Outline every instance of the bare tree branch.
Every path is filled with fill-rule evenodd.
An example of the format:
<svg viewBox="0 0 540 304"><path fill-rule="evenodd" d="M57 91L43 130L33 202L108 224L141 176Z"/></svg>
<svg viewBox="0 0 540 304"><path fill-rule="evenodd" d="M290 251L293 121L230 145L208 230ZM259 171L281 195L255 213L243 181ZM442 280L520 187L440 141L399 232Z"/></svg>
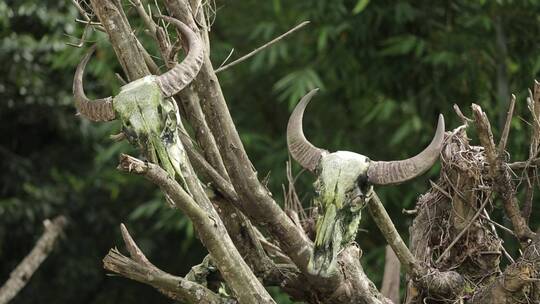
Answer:
<svg viewBox="0 0 540 304"><path fill-rule="evenodd" d="M367 206L370 214L388 243L395 253L406 272L421 286L429 291L433 295L442 295L456 297L461 294L464 286L464 280L458 273L453 271L441 272L436 269L422 265L407 247L395 227L384 206L374 191L372 197Z"/></svg>
<svg viewBox="0 0 540 304"><path fill-rule="evenodd" d="M504 126L502 134L499 143L498 150L500 155L504 155L506 147L510 129L516 101L516 95L512 94Z"/></svg>
<svg viewBox="0 0 540 304"><path fill-rule="evenodd" d="M224 226L218 215L198 205L188 193L160 167L151 163L147 163L127 155L122 155L120 159L119 169L126 172L132 172L139 175L142 175L158 186L170 197L177 207L183 211L191 220L202 242L209 251L222 275L233 291L236 297L240 303L275 303L254 275L237 251Z"/></svg>
<svg viewBox="0 0 540 304"><path fill-rule="evenodd" d="M31 251L11 273L9 278L0 289L0 304L5 304L11 301L28 282L31 277L51 252L58 238L62 233L64 228L67 224L67 219L63 216L58 216L51 221L47 219L43 222L45 230L41 237Z"/></svg>
<svg viewBox="0 0 540 304"><path fill-rule="evenodd" d="M278 42L287 36L290 35L310 23L309 21L304 21L291 29L279 36L266 43L247 54L237 59L232 62L220 67L214 71L218 73L229 68L246 60L253 56L264 49L269 47Z"/></svg>
<svg viewBox="0 0 540 304"><path fill-rule="evenodd" d="M130 254L131 258L124 256L115 248L110 250L106 257L103 260L104 268L127 278L152 286L168 297L177 301L193 304L199 303L204 304L233 304L237 302L233 299L221 297L202 285L190 281L181 277L171 275L159 269L151 263L133 240L126 227L122 224L121 226L122 234L125 244Z"/></svg>
<svg viewBox="0 0 540 304"><path fill-rule="evenodd" d="M195 132L195 139L200 146L206 159L222 177L229 181L228 174L219 151L213 134L207 123L207 120L201 108L201 98L192 86L188 86L176 95L181 102L180 107L183 113L184 118L189 122ZM189 4L184 1L171 1L166 1L166 5L172 16L178 18L192 28L195 32L199 32L205 42L207 56L210 52L210 46L207 33L199 30L193 16L192 16ZM162 54L166 64L170 64L168 57ZM204 18L200 18L198 22L205 22Z"/></svg>
<svg viewBox="0 0 540 304"><path fill-rule="evenodd" d="M540 158L534 158L534 159L527 161L522 161L514 162L507 164L509 168L513 170L520 169L525 169L531 167L535 167L539 165L540 165Z"/></svg>
<svg viewBox="0 0 540 304"><path fill-rule="evenodd" d="M540 141L540 83L536 80L532 90L529 90L529 96L527 100L528 108L531 113L532 119L532 126L530 142L528 163L530 162L538 156ZM533 167L528 167L525 172L526 184L525 183L526 192L524 201L521 212L527 223L532 212L532 203L534 195L534 186L538 179L536 172L538 171Z"/></svg>
<svg viewBox="0 0 540 304"><path fill-rule="evenodd" d="M233 202L238 201L238 196L233 186L214 169L206 160L196 149L193 145L190 138L185 134L181 134L181 139L190 160L197 171L202 175L209 178L213 183L216 187L218 191L228 199Z"/></svg>
<svg viewBox="0 0 540 304"><path fill-rule="evenodd" d="M419 276L424 272L423 268L412 254L397 231L392 221L377 194L373 191L372 199L368 202L367 207L373 219L386 240L393 250L407 273L415 277Z"/></svg>
<svg viewBox="0 0 540 304"><path fill-rule="evenodd" d="M198 94L194 91L192 87L189 87L177 94L180 98L180 105L186 119L192 127L194 131L195 139L200 146L204 154L205 158L208 162L223 179L230 181L229 177L216 143L213 133L209 127L205 116L201 107L201 101Z"/></svg>
<svg viewBox="0 0 540 304"><path fill-rule="evenodd" d="M490 123L486 115L479 106L473 103L472 108L480 141L485 150L487 160L490 166L489 168L490 172L495 181L496 191L499 192L503 199L505 212L512 222L515 232L520 241L524 242L534 237L534 233L529 228L519 209L518 203L515 194L515 187L510 175L503 162L503 156L499 155L494 143Z"/></svg>
<svg viewBox="0 0 540 304"><path fill-rule="evenodd" d="M468 230L471 226L478 218L482 213L490 201L488 197L490 196L486 197L484 201L480 207L476 212L474 215L465 226L458 234L450 244L445 249L436 262L436 264L440 263L447 255L453 247Z"/></svg>

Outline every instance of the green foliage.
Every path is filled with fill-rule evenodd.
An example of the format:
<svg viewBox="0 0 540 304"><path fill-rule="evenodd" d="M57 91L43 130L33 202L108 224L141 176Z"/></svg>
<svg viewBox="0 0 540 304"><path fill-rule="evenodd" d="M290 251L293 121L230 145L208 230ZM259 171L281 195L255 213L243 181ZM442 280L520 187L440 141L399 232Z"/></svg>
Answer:
<svg viewBox="0 0 540 304"><path fill-rule="evenodd" d="M251 159L262 177L269 176L269 187L280 201L286 157L285 129L290 111L302 95L314 87L322 89L306 111L304 127L311 142L331 150L352 150L380 160L404 158L416 153L431 140L438 113L444 113L449 130L460 124L452 110L452 104L459 104L467 116L470 102L480 103L488 113L498 134L506 112L507 99L498 95L498 71L505 70L508 88L518 99L509 145L513 160L523 160L528 152L529 117L525 104L526 90L540 74L539 1L403 1L329 0L263 1L218 1L217 18L212 31L212 60L217 67L234 47L233 60L304 20L311 20L310 25L245 62L218 74L233 116ZM107 136L120 130L118 123L92 124L75 116L71 98L71 86L74 69L85 50L66 46L66 42L77 43L84 26L75 22L78 13L69 1L0 0L0 60L3 64L0 76L0 170L0 281L7 277L11 270L33 245L42 230L40 226L43 219L62 213L70 217L71 225L62 244L47 261L14 303L140 303L142 299L164 303L168 302L151 289L127 280L107 279L99 262L110 247L120 244L118 224L124 222L152 261L173 273L182 274L201 260L204 252L195 238L191 224L181 215L163 204L163 199L150 184L141 179L118 173L115 169L117 155L122 152L137 153L125 143L112 143ZM85 85L90 97L113 95L120 86L114 74L121 71L103 33L92 32L88 40L98 43L98 50L88 66ZM411 219L400 213L403 208L412 208L418 195L428 188L427 178L435 178L438 171L434 168L424 177L405 185L377 189L391 216L405 236ZM384 256L382 246L384 242L367 214L360 225L370 233L360 233L357 239L365 254L362 261L370 277L379 284ZM298 184L299 193L307 207L311 197L313 178L304 173ZM152 55L156 50L130 9L130 20ZM497 26L502 27L506 50L497 44ZM272 293L280 303L290 303L288 298L274 289ZM536 208L532 217L537 228L540 209Z"/></svg>

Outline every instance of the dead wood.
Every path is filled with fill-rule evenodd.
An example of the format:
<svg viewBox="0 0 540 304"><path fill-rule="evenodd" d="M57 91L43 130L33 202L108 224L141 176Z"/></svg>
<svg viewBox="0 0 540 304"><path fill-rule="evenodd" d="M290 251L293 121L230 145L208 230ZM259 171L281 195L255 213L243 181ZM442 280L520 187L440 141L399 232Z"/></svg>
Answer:
<svg viewBox="0 0 540 304"><path fill-rule="evenodd" d="M3 304L10 302L28 282L35 272L52 251L58 238L62 233L67 223L65 216L59 216L51 220L45 220L43 224L45 229L42 235L39 239L36 244L30 252L10 274L9 278L0 289L0 303Z"/></svg>
<svg viewBox="0 0 540 304"><path fill-rule="evenodd" d="M383 279L381 287L381 293L395 303L400 303L400 298L399 294L400 286L400 263L397 257L391 247L387 245L385 249L385 263Z"/></svg>
<svg viewBox="0 0 540 304"><path fill-rule="evenodd" d="M494 190L498 192L503 198L503 204L506 213L514 226L514 230L518 238L523 242L528 242L534 235L520 211L516 196L515 186L511 178L511 175L504 163L504 155L499 154L495 147L490 124L486 115L478 105L473 104L472 107L479 138L481 143L485 150L486 159L489 165L489 173L494 180Z"/></svg>
<svg viewBox="0 0 540 304"><path fill-rule="evenodd" d="M499 238L495 237L487 221L478 216L483 209L490 206L492 181L484 178L487 169L484 151L481 147L470 146L465 127L462 126L447 134L446 143L441 155L442 166L439 181L435 183L430 191L420 197L416 209L420 211L414 220L410 230L411 236L411 249L414 256L424 263L441 271L452 269L461 275L466 284L461 286L462 290L455 290L454 295L461 297L466 296L469 285L476 286L484 284L499 273L499 266L501 251L501 246ZM421 303L427 298L433 303L445 302L446 297L434 297L424 291L411 281L409 282L407 303Z"/></svg>
<svg viewBox="0 0 540 304"><path fill-rule="evenodd" d="M151 263L133 240L126 227L122 223L121 227L122 233L126 247L130 253L130 257L123 256L116 248L110 250L106 257L103 260L104 268L127 278L152 286L166 296L174 300L186 303L217 304L232 304L237 303L234 299L223 297L213 292L204 286L181 277L171 275L159 269Z"/></svg>

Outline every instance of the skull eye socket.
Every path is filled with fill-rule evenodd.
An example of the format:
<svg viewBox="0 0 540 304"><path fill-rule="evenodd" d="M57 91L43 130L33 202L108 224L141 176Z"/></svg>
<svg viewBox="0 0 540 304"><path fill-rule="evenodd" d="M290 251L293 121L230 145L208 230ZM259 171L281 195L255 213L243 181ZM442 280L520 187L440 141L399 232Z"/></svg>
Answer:
<svg viewBox="0 0 540 304"><path fill-rule="evenodd" d="M322 184L318 178L313 184L314 191L315 193L315 197L320 197L321 195L321 190Z"/></svg>
<svg viewBox="0 0 540 304"><path fill-rule="evenodd" d="M363 174L359 176L357 180L357 184L360 190L364 193L365 193L369 186L368 179L366 174Z"/></svg>

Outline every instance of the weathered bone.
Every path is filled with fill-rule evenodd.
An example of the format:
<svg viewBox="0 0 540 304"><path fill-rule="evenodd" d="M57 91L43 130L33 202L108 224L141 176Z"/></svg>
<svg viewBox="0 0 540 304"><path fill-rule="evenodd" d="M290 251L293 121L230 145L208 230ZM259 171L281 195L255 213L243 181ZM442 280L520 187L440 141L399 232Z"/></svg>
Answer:
<svg viewBox="0 0 540 304"><path fill-rule="evenodd" d="M88 99L85 94L83 84L83 80L84 70L91 56L96 49L96 45L93 45L85 55L77 67L73 84L73 92L75 99L75 104L78 111L81 115L92 121L108 121L116 119L112 104L112 97L110 97L94 100Z"/></svg>
<svg viewBox="0 0 540 304"><path fill-rule="evenodd" d="M176 63L175 67L163 74L156 77L156 81L161 89L162 93L165 97L169 97L177 93L190 83L196 76L200 70L204 57L204 50L203 45L198 36L188 26L173 18L165 16L160 17L174 24L179 30L188 43L189 51L184 60L180 63ZM76 106L80 114L92 121L109 121L115 119L115 114L112 103L112 97L93 100L88 99L84 93L83 82L84 69L96 47L94 44L83 58L79 64L76 71L73 84L73 90Z"/></svg>
<svg viewBox="0 0 540 304"><path fill-rule="evenodd" d="M436 133L429 146L416 156L405 160L395 161L372 161L367 172L368 180L371 184L381 185L396 184L404 182L422 174L430 168L437 159L441 150L444 138L444 118L440 114ZM289 150L294 159L300 163L305 168L313 172L317 167L323 154L328 151L313 146L304 136L302 125L303 114L306 107L312 97L319 89L316 89L311 91L303 97L291 115L289 121L287 131L287 138Z"/></svg>
<svg viewBox="0 0 540 304"><path fill-rule="evenodd" d="M440 113L436 132L430 144L419 154L411 158L398 161L373 161L370 165L368 171L368 179L370 183L378 185L398 184L419 176L428 170L438 158L441 150L444 138L445 127L443 115Z"/></svg>
<svg viewBox="0 0 540 304"><path fill-rule="evenodd" d="M302 123L304 111L307 105L310 101L313 95L317 93L318 89L314 89L302 98L290 116L287 128L287 138L288 148L293 158L303 167L313 172L315 171L323 154L327 152L327 151L316 147L307 140L304 135Z"/></svg>
<svg viewBox="0 0 540 304"><path fill-rule="evenodd" d="M182 35L187 40L189 50L185 58L181 63L177 63L171 70L157 77L157 80L165 97L169 97L177 93L190 83L196 77L202 66L204 58L204 47L198 35L191 30L187 25L176 19L166 16L158 16L161 18L175 25Z"/></svg>

